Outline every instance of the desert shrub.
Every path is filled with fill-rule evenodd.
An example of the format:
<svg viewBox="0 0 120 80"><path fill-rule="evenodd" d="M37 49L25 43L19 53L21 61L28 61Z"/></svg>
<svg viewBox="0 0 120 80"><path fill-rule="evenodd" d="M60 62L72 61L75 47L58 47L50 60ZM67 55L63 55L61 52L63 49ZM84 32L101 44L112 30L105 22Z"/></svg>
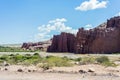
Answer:
<svg viewBox="0 0 120 80"><path fill-rule="evenodd" d="M39 63L41 61L38 59L27 59L23 61L20 63L23 65L29 66L27 65L35 65Z"/></svg>
<svg viewBox="0 0 120 80"><path fill-rule="evenodd" d="M2 60L0 60L0 66L2 66L4 61Z"/></svg>
<svg viewBox="0 0 120 80"><path fill-rule="evenodd" d="M20 64L23 65L28 66L32 64L32 60L30 58L29 60L25 60Z"/></svg>
<svg viewBox="0 0 120 80"><path fill-rule="evenodd" d="M9 56L7 55L2 55L1 57L0 55L0 60L8 61L9 60Z"/></svg>
<svg viewBox="0 0 120 80"><path fill-rule="evenodd" d="M61 57L65 60L69 60L71 59L66 56L63 56L65 57Z"/></svg>
<svg viewBox="0 0 120 80"><path fill-rule="evenodd" d="M24 60L31 59L32 57L32 55L30 54L25 54L24 56Z"/></svg>
<svg viewBox="0 0 120 80"><path fill-rule="evenodd" d="M0 59L0 63L3 63L5 61L1 60Z"/></svg>
<svg viewBox="0 0 120 80"><path fill-rule="evenodd" d="M101 64L105 66L114 66L112 67L117 66L115 63L111 62L107 56L103 56L96 58L96 61Z"/></svg>
<svg viewBox="0 0 120 80"><path fill-rule="evenodd" d="M112 62L105 62L101 64L107 67L110 66L115 67L118 65Z"/></svg>
<svg viewBox="0 0 120 80"><path fill-rule="evenodd" d="M7 62L11 64L16 64L23 61L24 59L23 58L24 56L19 54L16 54L12 55L6 55L10 58L9 59Z"/></svg>
<svg viewBox="0 0 120 80"><path fill-rule="evenodd" d="M24 59L23 57L24 61L23 60L22 64L27 65L35 65L42 61L42 57L39 55L30 55L26 54L28 55L24 55Z"/></svg>
<svg viewBox="0 0 120 80"><path fill-rule="evenodd" d="M82 59L81 57L77 58L73 60L76 61L80 62Z"/></svg>
<svg viewBox="0 0 120 80"><path fill-rule="evenodd" d="M80 63L83 64L91 64L95 63L95 58L93 57L85 57L81 59Z"/></svg>
<svg viewBox="0 0 120 80"><path fill-rule="evenodd" d="M54 66L52 64L44 63L39 63L38 62L37 67L42 68L45 70L47 70L51 68L52 67Z"/></svg>
<svg viewBox="0 0 120 80"><path fill-rule="evenodd" d="M69 62L71 61L63 57L50 56L47 56L46 61L49 65L55 66L58 67L67 66L71 66L73 65Z"/></svg>
<svg viewBox="0 0 120 80"><path fill-rule="evenodd" d="M42 59L40 55L36 55L24 54L26 55L20 54L12 54L8 55L1 55L0 58L1 61L6 61L11 64L24 64L28 65L32 64L35 65L41 61L42 61Z"/></svg>
<svg viewBox="0 0 120 80"><path fill-rule="evenodd" d="M109 62L109 58L106 56L102 56L95 59L98 61L96 62L100 63Z"/></svg>
<svg viewBox="0 0 120 80"><path fill-rule="evenodd" d="M14 56L14 54L10 54L9 56Z"/></svg>
<svg viewBox="0 0 120 80"><path fill-rule="evenodd" d="M39 53L35 53L32 55L37 55L38 57Z"/></svg>
<svg viewBox="0 0 120 80"><path fill-rule="evenodd" d="M45 57L47 58L46 59L54 57L55 56L50 55Z"/></svg>
<svg viewBox="0 0 120 80"><path fill-rule="evenodd" d="M19 54L18 54L13 57L16 61L23 61L24 56Z"/></svg>

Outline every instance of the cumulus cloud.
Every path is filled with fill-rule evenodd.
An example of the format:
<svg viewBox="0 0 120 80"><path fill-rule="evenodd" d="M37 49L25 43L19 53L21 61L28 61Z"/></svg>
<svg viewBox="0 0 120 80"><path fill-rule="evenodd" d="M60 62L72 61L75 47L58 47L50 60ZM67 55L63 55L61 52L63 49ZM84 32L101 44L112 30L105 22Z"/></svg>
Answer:
<svg viewBox="0 0 120 80"><path fill-rule="evenodd" d="M108 1L105 0L100 2L101 1L95 0L91 0L87 1L84 1L84 2L79 5L81 6L77 6L75 9L76 10L85 11L92 10L100 8L106 8L107 6Z"/></svg>
<svg viewBox="0 0 120 80"><path fill-rule="evenodd" d="M35 34L35 39L41 41L48 40L49 39L56 33L64 32L76 34L77 32L77 30L72 28L73 27L66 26L65 23L66 22L68 21L64 18L60 18L62 19L58 18L54 20L50 20L47 24L39 26L38 28L39 32L36 36Z"/></svg>
<svg viewBox="0 0 120 80"><path fill-rule="evenodd" d="M94 27L90 24L86 24L88 25L85 25L84 29L87 30L93 29Z"/></svg>
<svg viewBox="0 0 120 80"><path fill-rule="evenodd" d="M114 16L120 16L120 12L119 12Z"/></svg>

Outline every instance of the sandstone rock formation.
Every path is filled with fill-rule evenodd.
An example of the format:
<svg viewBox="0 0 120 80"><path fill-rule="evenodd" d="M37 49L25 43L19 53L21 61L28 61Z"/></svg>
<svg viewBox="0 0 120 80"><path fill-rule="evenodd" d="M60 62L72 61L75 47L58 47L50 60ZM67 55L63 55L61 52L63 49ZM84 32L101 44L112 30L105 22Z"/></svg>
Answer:
<svg viewBox="0 0 120 80"><path fill-rule="evenodd" d="M107 20L107 22L102 24L97 27L93 29L88 30L84 30L84 28L80 28L75 37L73 34L67 33L61 33L61 35L57 35L53 37L53 40L51 46L49 46L48 51L49 52L66 52L83 53L115 53L120 52L120 16L116 17L114 17L109 20Z"/></svg>
<svg viewBox="0 0 120 80"><path fill-rule="evenodd" d="M69 33L63 33L65 32L61 33L61 35L55 35L53 38L51 46L50 45L47 51L50 52L74 52L74 48L75 36L74 35Z"/></svg>
<svg viewBox="0 0 120 80"><path fill-rule="evenodd" d="M49 45L50 47L51 43L51 40L42 42L30 43L23 43L22 47L20 47L26 50L33 50L31 51L37 50L41 50L46 51Z"/></svg>

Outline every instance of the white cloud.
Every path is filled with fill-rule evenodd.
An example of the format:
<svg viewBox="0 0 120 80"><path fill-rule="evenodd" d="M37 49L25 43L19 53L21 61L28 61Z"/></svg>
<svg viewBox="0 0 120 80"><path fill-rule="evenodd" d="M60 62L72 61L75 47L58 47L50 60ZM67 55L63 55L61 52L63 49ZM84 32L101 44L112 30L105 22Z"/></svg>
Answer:
<svg viewBox="0 0 120 80"><path fill-rule="evenodd" d="M35 40L43 41L46 40L50 39L54 34L55 36L55 31L57 33L64 32L76 34L77 32L77 30L72 28L73 27L66 26L65 23L67 20L65 18L61 18L61 19L58 18L54 20L51 20L47 23L49 24L39 26L38 28L39 32L36 36L35 34Z"/></svg>
<svg viewBox="0 0 120 80"><path fill-rule="evenodd" d="M119 12L114 16L120 16L120 12Z"/></svg>
<svg viewBox="0 0 120 80"><path fill-rule="evenodd" d="M84 1L84 2L79 5L81 6L78 6L74 9L77 10L84 11L97 9L100 8L106 8L107 6L108 1L105 0L100 2L101 1L95 0L91 0L87 1Z"/></svg>
<svg viewBox="0 0 120 80"><path fill-rule="evenodd" d="M93 29L94 27L90 24L86 24L88 25L85 25L84 29L87 30Z"/></svg>

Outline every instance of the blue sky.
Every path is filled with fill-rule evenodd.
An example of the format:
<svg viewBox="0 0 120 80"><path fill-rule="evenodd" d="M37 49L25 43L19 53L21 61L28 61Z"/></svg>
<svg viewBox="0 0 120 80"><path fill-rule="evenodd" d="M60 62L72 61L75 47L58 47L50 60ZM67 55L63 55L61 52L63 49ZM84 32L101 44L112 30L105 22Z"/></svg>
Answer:
<svg viewBox="0 0 120 80"><path fill-rule="evenodd" d="M52 37L52 35L57 34L58 34L63 31L75 33L79 27L95 27L100 24L104 22L115 15L120 14L120 0L0 0L0 44L19 43L28 42L33 41L31 42L46 40Z"/></svg>

